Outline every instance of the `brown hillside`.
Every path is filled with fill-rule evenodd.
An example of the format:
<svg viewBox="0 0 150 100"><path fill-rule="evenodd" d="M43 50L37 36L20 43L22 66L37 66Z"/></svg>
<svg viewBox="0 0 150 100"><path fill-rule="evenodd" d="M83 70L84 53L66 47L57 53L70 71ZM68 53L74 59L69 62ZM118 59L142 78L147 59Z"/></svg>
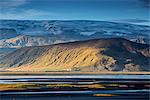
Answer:
<svg viewBox="0 0 150 100"><path fill-rule="evenodd" d="M135 43L122 38L111 38L107 39L100 39L94 40L80 41L67 43L63 43L54 45L47 46L31 47L22 48L15 51L7 55L0 60L0 65L1 69L5 70L18 71L148 71L150 53L149 50L150 50L148 45Z"/></svg>

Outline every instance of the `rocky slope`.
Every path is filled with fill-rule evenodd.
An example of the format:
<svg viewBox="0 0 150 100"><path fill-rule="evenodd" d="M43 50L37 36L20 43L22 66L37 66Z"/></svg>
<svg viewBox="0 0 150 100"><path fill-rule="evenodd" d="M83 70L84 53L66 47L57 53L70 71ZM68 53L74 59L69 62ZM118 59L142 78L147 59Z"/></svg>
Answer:
<svg viewBox="0 0 150 100"><path fill-rule="evenodd" d="M57 44L53 45L46 46L32 47L27 47L19 49L13 52L8 54L1 59L0 60L0 69L2 70L19 71L149 71L149 57L150 59L149 45L135 43L122 38L110 38L108 39L99 39L83 41L74 42Z"/></svg>

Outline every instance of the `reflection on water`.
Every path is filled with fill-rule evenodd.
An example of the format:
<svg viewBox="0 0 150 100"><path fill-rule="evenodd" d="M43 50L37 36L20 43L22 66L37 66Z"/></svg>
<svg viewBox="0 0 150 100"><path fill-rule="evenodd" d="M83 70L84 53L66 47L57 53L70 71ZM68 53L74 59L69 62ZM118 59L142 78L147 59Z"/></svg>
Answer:
<svg viewBox="0 0 150 100"><path fill-rule="evenodd" d="M35 100L36 96L40 95L43 97L47 97L47 99L53 97L60 95L58 96L66 96L75 97L73 96L82 97L84 96L89 97L112 97L119 98L123 97L134 98L144 98L141 100L148 100L150 91L149 89L150 87L150 82L149 75L54 75L40 75L36 76L36 75L33 76L29 75L25 76L21 75L23 76L1 76L0 79L0 91L1 95L4 100L8 99L9 100L7 97L12 97L16 99L18 98L19 95L23 95L17 100L23 100L24 96L27 95L31 95L28 97L34 97ZM141 95L139 97L138 93L139 94ZM17 94L18 96L14 96Z"/></svg>
<svg viewBox="0 0 150 100"><path fill-rule="evenodd" d="M15 76L11 75L13 76L7 75L3 76L0 76L0 79L13 78L103 78L107 79L105 78L118 79L149 79L150 77L150 75L25 75L27 76L23 75Z"/></svg>

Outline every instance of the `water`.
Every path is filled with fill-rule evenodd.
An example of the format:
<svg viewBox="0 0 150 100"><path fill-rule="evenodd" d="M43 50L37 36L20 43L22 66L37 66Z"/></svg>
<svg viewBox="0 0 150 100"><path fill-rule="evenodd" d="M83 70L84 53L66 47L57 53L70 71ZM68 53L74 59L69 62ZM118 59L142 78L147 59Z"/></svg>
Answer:
<svg viewBox="0 0 150 100"><path fill-rule="evenodd" d="M120 75L11 75L13 76L8 75L0 76L0 79L5 79L20 78L100 78L98 79L103 78L120 79L149 79L150 77L150 75L122 75L118 74Z"/></svg>
<svg viewBox="0 0 150 100"><path fill-rule="evenodd" d="M60 100L73 100L77 99L96 100L100 99L105 100L117 99L118 100L127 100L125 99L132 100L149 100L149 96L150 90L149 91L150 85L149 86L150 82L149 75L14 75L10 76L6 75L2 75L1 77L0 75L0 82L1 86L7 86L7 90L5 87L5 91L2 87L0 94L1 94L1 100L28 100L32 98L32 100L40 100L39 98L46 100L53 99L57 100L59 95L60 99L61 98ZM8 86L12 86L10 87L8 89Z"/></svg>

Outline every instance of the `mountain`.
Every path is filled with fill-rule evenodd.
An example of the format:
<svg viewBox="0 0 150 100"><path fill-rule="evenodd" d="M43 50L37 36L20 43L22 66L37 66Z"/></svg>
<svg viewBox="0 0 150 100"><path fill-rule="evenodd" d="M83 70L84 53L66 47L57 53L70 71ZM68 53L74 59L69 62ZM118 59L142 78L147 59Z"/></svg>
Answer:
<svg viewBox="0 0 150 100"><path fill-rule="evenodd" d="M0 40L3 39L7 39L15 37L19 35L20 34L17 34L16 30L12 28L0 28Z"/></svg>
<svg viewBox="0 0 150 100"><path fill-rule="evenodd" d="M15 48L0 48L0 59L9 53L17 49Z"/></svg>
<svg viewBox="0 0 150 100"><path fill-rule="evenodd" d="M64 32L60 34L56 34L50 33L52 34L36 35L18 35L11 38L5 39L1 39L0 42L0 48L18 48L30 46L37 46L48 45L52 44L61 43L75 41L88 39L88 37L84 35L83 35L71 30L68 30L64 31ZM5 34L6 38L8 36L6 32L6 36ZM9 33L12 34L14 33Z"/></svg>
<svg viewBox="0 0 150 100"><path fill-rule="evenodd" d="M149 41L150 26L138 25L131 24L125 23L121 23L104 21L100 21L80 20L71 20L67 21L55 20L43 20L39 21L31 20L0 20L1 24L0 25L0 44L1 48L12 48L28 46L32 46L49 45L57 43L54 41L65 42L85 40L96 39L103 38L107 38L118 37L125 38L132 41L137 42L139 42L145 44L150 44ZM19 41L20 42L15 42L15 41Z"/></svg>
<svg viewBox="0 0 150 100"><path fill-rule="evenodd" d="M0 59L0 69L2 70L17 71L149 71L150 50L149 45L136 43L122 38L106 38L104 39L97 39L82 41L71 42L65 43L61 43L52 45L42 46L26 47L19 49L16 50L8 54Z"/></svg>
<svg viewBox="0 0 150 100"><path fill-rule="evenodd" d="M0 48L18 48L30 46L37 46L48 45L52 44L61 43L72 41L73 41L71 38L66 40L65 38L60 38L60 36L58 36L50 35L52 36L48 35L38 36L24 35L21 35L17 36L13 38L0 40Z"/></svg>

